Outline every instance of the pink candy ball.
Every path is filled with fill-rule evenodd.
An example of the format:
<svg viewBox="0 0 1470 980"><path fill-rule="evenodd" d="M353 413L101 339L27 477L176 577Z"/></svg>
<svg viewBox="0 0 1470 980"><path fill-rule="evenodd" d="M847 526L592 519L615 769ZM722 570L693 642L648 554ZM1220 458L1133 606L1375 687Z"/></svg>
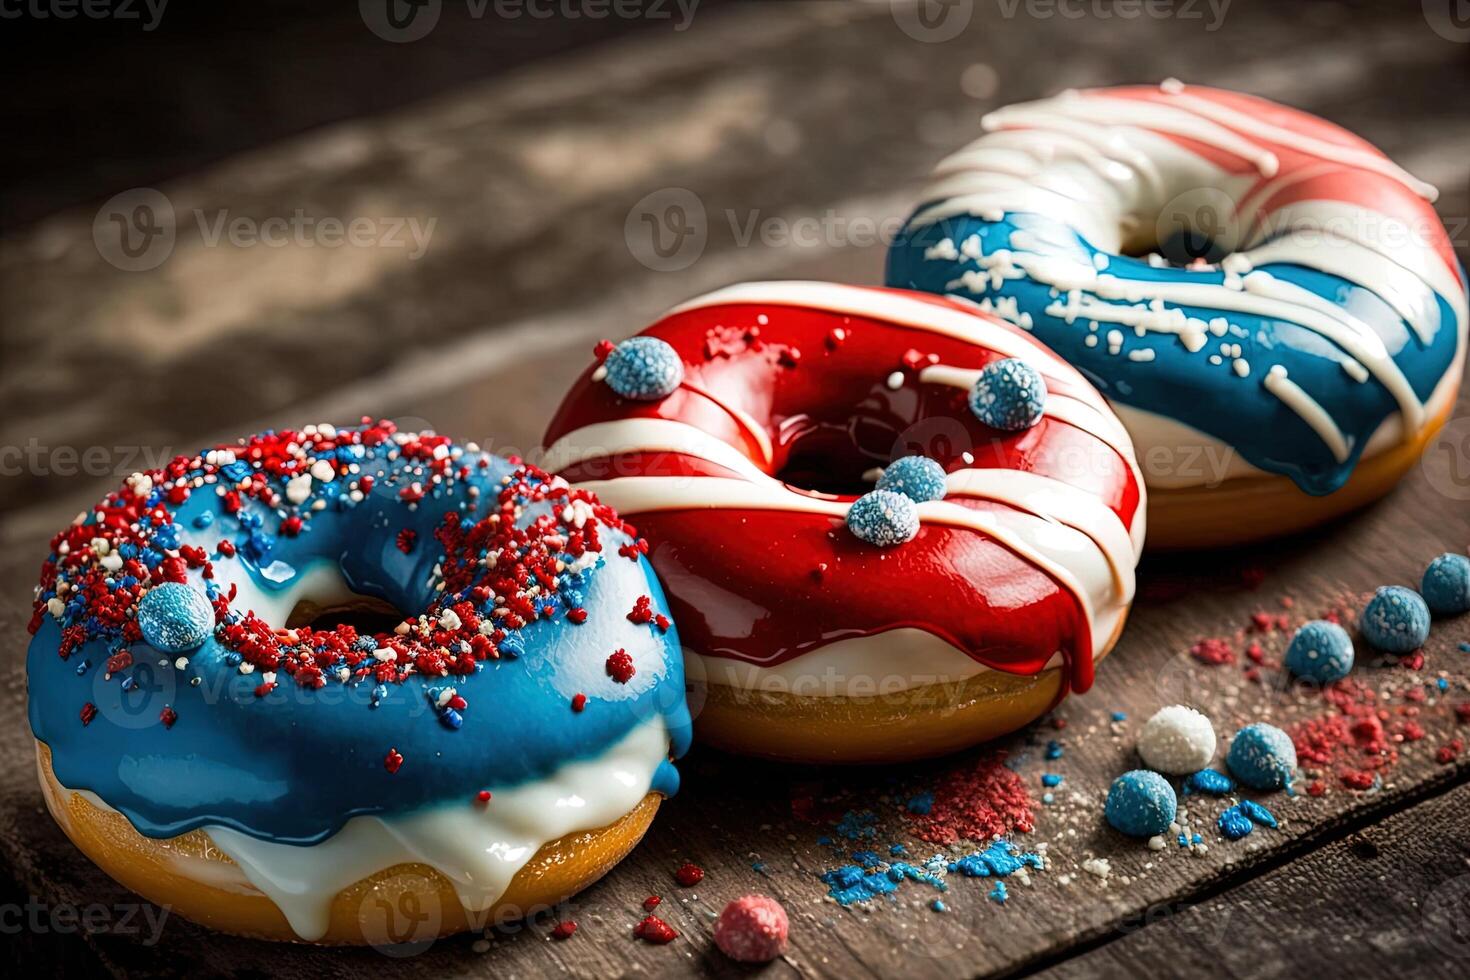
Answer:
<svg viewBox="0 0 1470 980"><path fill-rule="evenodd" d="M789 929L788 919L783 907L776 900L760 895L748 895L733 901L727 905L715 923L714 938L717 946L724 954L737 961L755 963L772 961L786 949Z"/></svg>

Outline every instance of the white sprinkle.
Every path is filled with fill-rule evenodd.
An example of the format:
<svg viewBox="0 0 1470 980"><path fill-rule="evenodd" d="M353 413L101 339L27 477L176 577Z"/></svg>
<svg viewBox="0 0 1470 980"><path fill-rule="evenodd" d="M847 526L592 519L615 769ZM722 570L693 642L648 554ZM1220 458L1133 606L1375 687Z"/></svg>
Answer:
<svg viewBox="0 0 1470 980"><path fill-rule="evenodd" d="M462 627L462 621L456 612L451 608L445 608L441 614L439 621L441 627L448 631L456 631Z"/></svg>
<svg viewBox="0 0 1470 980"><path fill-rule="evenodd" d="M310 475L316 480L320 482L330 482L336 477L336 471L334 466L329 460L321 459L317 459L312 465L310 469Z"/></svg>
<svg viewBox="0 0 1470 980"><path fill-rule="evenodd" d="M1155 350L1147 348L1130 351L1128 355L1128 360L1136 362L1149 362L1155 360Z"/></svg>
<svg viewBox="0 0 1470 980"><path fill-rule="evenodd" d="M904 380L904 374L900 371L894 371L887 377L886 384L890 390L896 390L903 386Z"/></svg>
<svg viewBox="0 0 1470 980"><path fill-rule="evenodd" d="M285 495L288 501L294 505L299 505L306 501L311 494L312 484L312 478L309 473L295 476L288 481L285 491Z"/></svg>
<svg viewBox="0 0 1470 980"><path fill-rule="evenodd" d="M185 656L180 656L174 662L175 668L179 670L186 670L189 664L189 659Z"/></svg>
<svg viewBox="0 0 1470 980"><path fill-rule="evenodd" d="M371 655L377 660L381 662L388 663L396 662L398 654L393 648L376 648Z"/></svg>
<svg viewBox="0 0 1470 980"><path fill-rule="evenodd" d="M595 383L600 383L606 379L608 372L605 365L601 365L596 368L591 376L591 380Z"/></svg>
<svg viewBox="0 0 1470 980"><path fill-rule="evenodd" d="M1111 867L1109 859L1093 857L1083 861L1081 866L1083 870L1100 878L1106 879L1111 875Z"/></svg>
<svg viewBox="0 0 1470 980"><path fill-rule="evenodd" d="M65 604L58 598L54 596L47 601L47 610L53 617L59 619L63 616L65 609Z"/></svg>
<svg viewBox="0 0 1470 980"><path fill-rule="evenodd" d="M101 566L111 572L116 572L121 570L123 566L123 559L118 553L110 553L102 557L100 561Z"/></svg>
<svg viewBox="0 0 1470 980"><path fill-rule="evenodd" d="M1159 851L1164 849L1165 845L1165 841L1162 835L1156 835L1148 839L1147 846L1152 851Z"/></svg>
<svg viewBox="0 0 1470 980"><path fill-rule="evenodd" d="M1248 376L1250 372L1250 365L1245 359L1237 357L1233 362L1233 369L1238 376L1243 378Z"/></svg>

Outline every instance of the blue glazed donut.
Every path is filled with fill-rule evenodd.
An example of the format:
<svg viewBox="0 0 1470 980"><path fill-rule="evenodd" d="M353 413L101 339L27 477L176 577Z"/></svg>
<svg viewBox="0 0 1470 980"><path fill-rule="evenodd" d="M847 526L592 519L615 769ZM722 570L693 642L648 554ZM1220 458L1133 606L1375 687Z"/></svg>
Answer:
<svg viewBox="0 0 1470 980"><path fill-rule="evenodd" d="M1150 544L1224 544L1294 529L1367 501L1391 487L1453 405L1466 349L1466 281L1443 227L1428 201L1433 192L1362 140L1317 118L1243 95L1170 83L1160 87L1084 91L999 110L984 118L988 134L943 162L888 256L887 284L966 298L1034 334L1087 375L1111 401L1133 437L1150 489ZM1343 490L1361 463L1384 460L1332 503L1286 496L1288 507L1221 508L1236 479L1290 478L1279 487L1320 497Z"/></svg>
<svg viewBox="0 0 1470 980"><path fill-rule="evenodd" d="M411 855L452 881L466 910L491 908L515 872L549 841L615 824L654 794L674 794L679 781L669 759L686 751L690 734L678 638L642 544L610 508L535 469L430 435L365 422L361 427L269 432L137 475L55 538L38 587L28 660L30 725L47 752L55 790L85 791L144 837L162 841L202 830L279 909L299 939L327 936L329 905L340 890ZM370 602L391 614L375 630L329 620L287 624L294 608L308 614ZM558 795L583 799L580 809L547 806Z"/></svg>

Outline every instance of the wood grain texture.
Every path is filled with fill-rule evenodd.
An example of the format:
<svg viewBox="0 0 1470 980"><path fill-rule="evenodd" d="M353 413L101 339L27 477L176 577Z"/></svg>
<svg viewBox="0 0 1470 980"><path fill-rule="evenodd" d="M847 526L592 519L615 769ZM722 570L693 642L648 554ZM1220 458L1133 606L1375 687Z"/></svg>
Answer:
<svg viewBox="0 0 1470 980"><path fill-rule="evenodd" d="M1237 3L1218 32L1189 21L1004 17L998 7L977 3L969 31L948 43L920 44L899 30L887 9L811 2L717 11L676 39L639 37L453 94L388 117L355 122L245 156L163 188L178 207L266 216L305 206L318 214L438 217L436 236L423 256L211 248L182 227L174 255L154 273L121 273L102 263L91 241L92 212L67 214L0 243L0 313L5 323L0 380L0 446L186 448L269 424L375 413L420 420L495 449L529 449L596 337L626 334L671 303L733 280L768 276L875 282L883 249L838 235L807 248L739 238L741 221L833 211L840 220L901 218L922 175L940 155L977 135L980 110L1064 87L1176 76L1255 92L1318 112L1366 135L1445 191L1439 203L1464 258L1470 121L1450 97L1470 80L1465 46L1441 41L1418 16L1365 5ZM1459 734L1451 705L1470 698L1469 621L1440 625L1421 671L1365 662L1359 673L1398 704L1410 686L1427 691L1419 719L1426 733L1373 792L1268 800L1286 826L1193 856L1172 846L1157 855L1106 830L1099 805L1111 777L1135 764L1131 734L1156 706L1185 699L1206 708L1222 734L1258 717L1284 723L1325 710L1315 694L1245 680L1239 668L1202 668L1187 653L1198 638L1231 634L1290 594L1297 619L1388 581L1413 583L1431 555L1470 546L1470 510L1459 497L1470 460L1445 443L1384 503L1320 531L1255 550L1152 558L1142 571L1143 597L1093 693L1062 706L1063 732L1041 725L1002 744L1038 798L1043 770L1065 777L1025 844L1047 843L1052 866L998 907L981 881L954 880L943 915L927 907L934 893L912 885L867 913L832 905L815 874L840 862L819 840L831 827L801 815L871 807L883 815L882 837L921 853L893 800L946 778L976 753L919 766L843 771L757 765L698 750L682 765L686 783L634 856L561 912L582 925L574 940L551 942L546 923L494 931L489 952L475 953L470 936L441 942L415 956L260 946L167 920L160 945L98 931L76 938L26 931L23 946L37 957L69 956L115 973L316 976L740 975L710 946L710 922L725 901L753 890L779 897L792 916L793 951L761 975L944 976L1028 971L1100 942L1078 969L1162 968L1157 948L1129 945L1157 927L1149 911L1205 897L1228 904L1264 867L1289 876L1317 842L1470 779L1465 763L1437 764L1434 751ZM0 729L12 745L28 745L22 661L30 584L47 536L116 480L31 471L0 481ZM25 754L0 774L0 864L15 896L35 895L47 904L132 901L68 844L45 813ZM639 264L623 238L624 222L644 197L667 187L692 188L708 215L708 244L687 270L660 273ZM651 892L683 938L664 948L642 945L629 934ZM1345 976L1369 961L1331 945L1317 953ZM687 859L709 871L699 888L677 889L670 876ZM1090 856L1110 859L1106 882L1079 869ZM1052 737L1066 742L1063 759L1043 764L1040 749ZM1402 907L1388 906L1394 930L1412 928ZM1269 660L1286 637L1266 634ZM1219 809L1192 803L1202 824ZM1412 825L1424 803L1394 818Z"/></svg>

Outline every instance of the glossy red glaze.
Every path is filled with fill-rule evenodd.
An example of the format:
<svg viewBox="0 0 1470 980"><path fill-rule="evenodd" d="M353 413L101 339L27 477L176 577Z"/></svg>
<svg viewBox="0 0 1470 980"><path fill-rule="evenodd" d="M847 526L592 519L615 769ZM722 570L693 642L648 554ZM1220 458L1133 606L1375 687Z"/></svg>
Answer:
<svg viewBox="0 0 1470 980"><path fill-rule="evenodd" d="M1137 470L1100 436L1051 416L1019 434L990 429L971 415L962 388L918 382L919 370L933 363L974 370L1003 355L977 343L868 316L853 316L800 305L738 301L676 312L643 331L670 343L685 363L685 384L660 402L627 401L593 378L595 363L578 379L548 429L546 445L588 425L632 418L681 420L734 447L763 472L818 500L849 502L872 487L861 475L903 455L928 454L952 473L966 468L1027 470L1096 495L1130 528L1142 509ZM1071 687L1083 691L1092 683L1092 633L1075 595L1048 572L980 530L925 522L912 542L885 550L855 538L839 517L796 511L734 508L701 509L700 477L740 478L738 473L692 454L644 450L589 458L560 470L572 483L640 476L683 476L688 509L662 509L627 515L651 545L648 556L662 579L685 646L702 654L764 665L780 663L836 640L910 627L934 633L986 666L1018 674L1037 674L1058 650L1067 658ZM957 301L921 294L900 293L1018 338L1045 359L1049 398L1071 397L1111 417L1102 399L1080 375L1023 332ZM951 496L948 502L978 509L1009 507L1002 502ZM774 451L768 460L748 423L762 427ZM892 373L902 372L902 385L889 387Z"/></svg>

